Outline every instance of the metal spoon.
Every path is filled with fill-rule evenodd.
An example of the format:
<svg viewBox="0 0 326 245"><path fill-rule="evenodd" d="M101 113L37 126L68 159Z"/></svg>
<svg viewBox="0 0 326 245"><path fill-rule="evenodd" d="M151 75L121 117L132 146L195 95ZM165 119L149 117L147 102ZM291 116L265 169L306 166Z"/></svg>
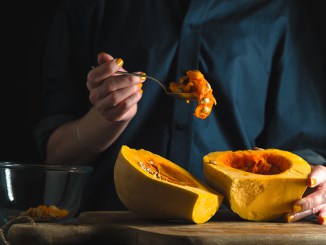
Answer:
<svg viewBox="0 0 326 245"><path fill-rule="evenodd" d="M134 73L121 71L118 71L115 73L123 75L132 76L145 77L154 81L160 85L163 89L166 94L175 98L186 100L192 100L197 99L195 95L192 93L185 93L187 92L181 93L173 93L168 90L165 85L161 81L154 77L138 73Z"/></svg>

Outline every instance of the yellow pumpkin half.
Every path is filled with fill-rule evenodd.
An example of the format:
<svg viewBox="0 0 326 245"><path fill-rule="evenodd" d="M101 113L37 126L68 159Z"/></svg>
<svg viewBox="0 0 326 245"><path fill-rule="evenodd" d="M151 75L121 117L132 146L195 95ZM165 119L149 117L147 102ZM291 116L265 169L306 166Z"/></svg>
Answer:
<svg viewBox="0 0 326 245"><path fill-rule="evenodd" d="M229 204L231 209L243 219L255 221L269 221L277 219L281 217L287 212L291 212L293 202L301 198L307 187L307 178L311 170L310 165L300 157L290 152L276 149L268 149L264 150L224 151L210 153L203 157L204 171L204 175L205 179L210 186L224 195L226 200Z"/></svg>
<svg viewBox="0 0 326 245"><path fill-rule="evenodd" d="M142 149L138 150L130 148L124 145L121 149L115 163L114 172L114 177L115 185L118 196L122 202L128 209L148 218L157 219L180 219L190 221L196 223L203 223L207 221L216 213L222 202L223 196L206 186L184 169L176 164L158 155Z"/></svg>

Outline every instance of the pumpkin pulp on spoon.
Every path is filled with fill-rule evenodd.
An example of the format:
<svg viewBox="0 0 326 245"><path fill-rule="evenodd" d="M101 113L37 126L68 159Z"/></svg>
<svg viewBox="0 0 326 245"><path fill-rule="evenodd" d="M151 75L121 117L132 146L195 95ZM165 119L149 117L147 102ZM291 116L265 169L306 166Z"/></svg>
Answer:
<svg viewBox="0 0 326 245"><path fill-rule="evenodd" d="M169 88L171 92L178 93L190 93L194 94L197 99L197 106L194 113L195 116L201 119L205 119L211 112L213 105L217 105L216 100L213 94L213 91L210 85L201 72L197 70L190 70L186 72L186 76L184 76L179 79L179 83L174 82L170 83ZM186 103L191 103L188 99Z"/></svg>

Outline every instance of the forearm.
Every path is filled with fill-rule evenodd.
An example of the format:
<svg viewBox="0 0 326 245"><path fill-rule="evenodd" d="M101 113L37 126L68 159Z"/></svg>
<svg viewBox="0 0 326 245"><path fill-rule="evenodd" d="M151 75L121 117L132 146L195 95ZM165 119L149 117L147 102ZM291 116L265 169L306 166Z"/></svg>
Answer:
<svg viewBox="0 0 326 245"><path fill-rule="evenodd" d="M93 107L85 116L75 121L69 122L63 125L53 132L48 141L47 145L45 162L48 164L80 164L91 165L95 160L99 154L112 145L128 125L129 121L110 122L103 118Z"/></svg>

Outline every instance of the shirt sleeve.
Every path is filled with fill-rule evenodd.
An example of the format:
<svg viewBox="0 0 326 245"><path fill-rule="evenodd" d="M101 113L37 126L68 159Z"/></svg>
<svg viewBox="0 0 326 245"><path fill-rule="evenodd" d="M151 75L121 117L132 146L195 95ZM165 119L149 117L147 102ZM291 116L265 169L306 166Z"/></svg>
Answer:
<svg viewBox="0 0 326 245"><path fill-rule="evenodd" d="M40 155L41 159L44 159L46 146L48 139L53 131L65 123L75 119L86 113L90 107L86 85L86 71L84 63L84 59L78 59L79 63L72 59L74 50L81 50L80 56L88 58L83 52L87 53L88 49L79 48L79 44L85 46L85 42L77 40L78 36L75 30L75 26L80 33L83 29L88 30L83 23L79 23L82 27L78 27L76 15L81 8L80 6L72 8L73 1L62 1L51 23L47 37L47 41L42 64L42 91L44 112L40 121L36 126L34 130L34 137L37 149Z"/></svg>
<svg viewBox="0 0 326 245"><path fill-rule="evenodd" d="M67 115L61 114L56 114L58 115L49 116L40 121L36 126L34 132L34 134L37 150L41 159L45 159L46 149L47 142L52 132L57 128L63 124L73 119L74 118L70 115L66 114Z"/></svg>

